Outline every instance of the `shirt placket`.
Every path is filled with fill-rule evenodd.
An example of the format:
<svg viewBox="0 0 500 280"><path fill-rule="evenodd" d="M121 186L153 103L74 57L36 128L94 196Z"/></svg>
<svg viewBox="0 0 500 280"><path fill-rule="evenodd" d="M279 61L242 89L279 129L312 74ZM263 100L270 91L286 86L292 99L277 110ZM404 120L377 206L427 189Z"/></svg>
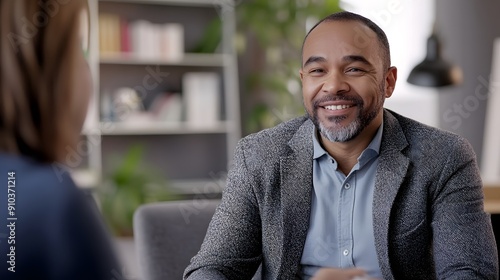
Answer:
<svg viewBox="0 0 500 280"><path fill-rule="evenodd" d="M356 188L354 177L355 172L346 177L338 171L337 173L337 177L340 181L341 185L340 192L339 207L338 212L340 224L339 231L339 254L340 266L343 268L353 267L354 265L352 253L353 253L353 219L355 186Z"/></svg>

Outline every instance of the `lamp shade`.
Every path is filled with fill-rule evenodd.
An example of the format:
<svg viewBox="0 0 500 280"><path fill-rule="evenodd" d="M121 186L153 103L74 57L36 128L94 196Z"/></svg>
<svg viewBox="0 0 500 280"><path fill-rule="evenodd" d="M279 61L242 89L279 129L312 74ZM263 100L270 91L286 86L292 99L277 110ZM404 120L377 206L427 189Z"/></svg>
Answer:
<svg viewBox="0 0 500 280"><path fill-rule="evenodd" d="M457 67L442 59L440 51L440 45L436 34L432 34L427 41L427 51L426 58L420 63L413 68L407 80L410 83L418 86L433 87L440 87L458 84L462 82L462 74L460 68Z"/></svg>

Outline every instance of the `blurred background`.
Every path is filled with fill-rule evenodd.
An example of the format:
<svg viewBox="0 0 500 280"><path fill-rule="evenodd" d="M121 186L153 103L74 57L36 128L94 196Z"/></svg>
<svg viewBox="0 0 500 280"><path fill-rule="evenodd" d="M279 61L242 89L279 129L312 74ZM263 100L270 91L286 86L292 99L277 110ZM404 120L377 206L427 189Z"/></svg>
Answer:
<svg viewBox="0 0 500 280"><path fill-rule="evenodd" d="M391 47L392 64L398 68L398 82L393 96L386 101L386 107L427 124L451 131L467 138L476 152L488 185L496 185L500 180L500 136L497 131L499 116L490 108L500 104L496 85L500 75L498 57L495 53L495 39L500 36L500 1L434 0L342 0L89 0L91 11L91 35L89 61L95 85L94 96L79 146L71 152L60 172L70 171L79 185L95 195L110 226L117 237L132 237L132 214L139 205L155 201L182 199L208 199L220 197L236 143L242 137L304 114L299 76L301 44L306 33L319 19L341 10L357 12L373 20L386 31ZM455 67L456 84L444 86L419 86L408 83L407 79L413 68L428 56L427 41L433 33L441 45L441 58ZM132 279L134 274L133 253L130 257Z"/></svg>

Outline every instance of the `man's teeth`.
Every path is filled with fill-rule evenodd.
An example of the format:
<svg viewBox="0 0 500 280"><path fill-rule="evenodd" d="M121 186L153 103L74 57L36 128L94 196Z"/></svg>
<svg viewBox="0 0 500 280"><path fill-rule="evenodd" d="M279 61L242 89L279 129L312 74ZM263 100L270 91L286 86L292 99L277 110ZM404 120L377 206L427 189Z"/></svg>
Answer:
<svg viewBox="0 0 500 280"><path fill-rule="evenodd" d="M338 110L345 109L351 107L351 105L331 105L323 107L328 110Z"/></svg>

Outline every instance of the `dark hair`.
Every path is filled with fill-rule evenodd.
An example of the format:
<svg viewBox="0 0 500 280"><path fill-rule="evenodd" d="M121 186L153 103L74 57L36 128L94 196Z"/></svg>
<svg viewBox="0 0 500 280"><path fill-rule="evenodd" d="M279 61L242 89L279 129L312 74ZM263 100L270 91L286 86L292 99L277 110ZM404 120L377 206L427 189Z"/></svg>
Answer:
<svg viewBox="0 0 500 280"><path fill-rule="evenodd" d="M390 50L389 43L387 37L385 33L379 26L369 19L358 14L353 13L351 12L343 11L336 13L332 14L326 17L314 25L308 32L305 37L303 42L302 49L303 49L305 42L310 33L318 26L323 22L338 21L355 21L359 22L363 24L372 30L376 35L379 41L382 53L383 65L385 69L388 69L391 64L390 55Z"/></svg>

